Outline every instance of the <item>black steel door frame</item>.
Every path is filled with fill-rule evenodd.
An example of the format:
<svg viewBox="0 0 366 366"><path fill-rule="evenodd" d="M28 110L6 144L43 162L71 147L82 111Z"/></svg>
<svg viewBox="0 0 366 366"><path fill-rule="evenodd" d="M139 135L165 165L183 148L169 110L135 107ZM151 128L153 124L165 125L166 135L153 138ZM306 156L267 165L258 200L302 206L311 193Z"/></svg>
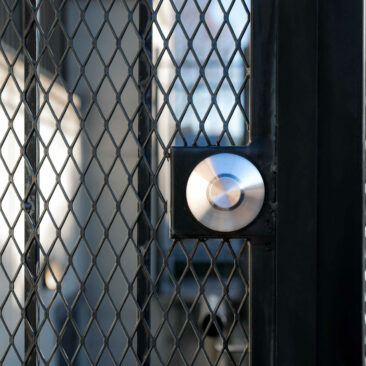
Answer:
<svg viewBox="0 0 366 366"><path fill-rule="evenodd" d="M364 363L362 333L363 316L362 311L362 272L364 228L362 220L363 212L363 132L362 109L362 25L363 1L278 0L277 69L277 195L276 286L276 364L280 366L325 365L360 365Z"/></svg>

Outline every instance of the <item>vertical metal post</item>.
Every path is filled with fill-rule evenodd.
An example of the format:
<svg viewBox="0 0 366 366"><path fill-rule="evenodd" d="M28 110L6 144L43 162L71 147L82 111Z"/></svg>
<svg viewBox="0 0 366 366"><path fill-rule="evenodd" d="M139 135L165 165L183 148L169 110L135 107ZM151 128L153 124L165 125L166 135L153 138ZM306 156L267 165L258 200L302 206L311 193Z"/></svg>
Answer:
<svg viewBox="0 0 366 366"><path fill-rule="evenodd" d="M37 189L36 185L37 175L36 171L38 155L37 146L37 110L38 108L36 74L37 70L36 62L37 58L37 29L35 19L35 14L38 0L23 0L23 31L24 53L24 150L25 169L24 178L25 179L24 204L25 223L24 250L25 261L24 270L24 288L25 292L24 301L25 312L24 327L24 337L25 365L33 366L37 366L37 289L36 284L38 264L37 229L37 218L38 214L37 199Z"/></svg>
<svg viewBox="0 0 366 366"><path fill-rule="evenodd" d="M150 78L152 74L151 64L152 56L152 37L151 22L152 0L141 0L139 4L139 30L141 46L139 58L139 69L138 74L140 97L140 106L138 124L138 138L143 150L138 152L141 160L138 169L138 191L139 197L143 203L140 208L140 216L137 225L137 242L142 254L138 256L138 267L136 296L139 307L138 312L137 345L137 354L139 362L145 365L149 365L149 357L145 355L148 354L150 346L150 308L149 304L145 304L150 292L150 283L148 278L149 274L144 269L150 270L150 246L148 245L150 238L150 225L148 221L151 214L151 204L149 194L149 189L151 182L149 167L151 163L151 143L149 136L151 129L151 118L150 120L152 98Z"/></svg>
<svg viewBox="0 0 366 366"><path fill-rule="evenodd" d="M317 345L316 328L317 285L318 281L317 272L319 268L317 255L318 245L317 240L319 208L317 206L319 184L318 179L318 89L318 1L299 0L295 3L290 0L279 0L278 4L277 57L277 162L276 191L278 206L277 212L276 233L277 244L276 255L276 365L318 365L316 358Z"/></svg>
<svg viewBox="0 0 366 366"><path fill-rule="evenodd" d="M363 38L362 81L363 90L362 91L362 143L362 169L363 181L362 183L363 187L366 187L366 1L363 0ZM366 272L366 203L366 192L363 188L362 207L362 229L363 234L362 237L363 241L362 246L362 275ZM366 290L366 281L364 276L362 276L362 293L363 297L362 308L362 345L363 343L362 352L362 356L365 361L366 357L366 346L365 342L366 338L366 323L364 319L366 312L366 302L365 298Z"/></svg>
<svg viewBox="0 0 366 366"><path fill-rule="evenodd" d="M317 356L315 364L319 366L330 365L365 365L365 359L361 351L364 346L362 338L362 324L365 320L362 310L362 277L362 239L364 235L362 198L365 188L362 181L363 168L362 153L364 142L362 138L362 46L363 6L362 1L348 2L334 0L330 2L318 1L318 65L318 126L317 133L318 155L318 178L316 182L318 191L317 214L317 275L316 322ZM287 72L286 79L291 75ZM302 261L307 259L302 255ZM302 154L307 151L303 149Z"/></svg>
<svg viewBox="0 0 366 366"><path fill-rule="evenodd" d="M276 217L275 204L276 199L275 182L275 163L276 99L276 31L277 1L253 0L251 4L251 32L250 55L250 135L252 158L267 164L262 173L266 183L266 197L268 206L263 208L272 213L267 222L272 228ZM250 311L249 325L250 324L249 364L253 366L274 364L273 358L275 343L274 339L275 319L274 307L275 291L275 273L276 241L274 228L268 237L258 235L250 238L250 267L249 271ZM260 230L264 230L265 226Z"/></svg>

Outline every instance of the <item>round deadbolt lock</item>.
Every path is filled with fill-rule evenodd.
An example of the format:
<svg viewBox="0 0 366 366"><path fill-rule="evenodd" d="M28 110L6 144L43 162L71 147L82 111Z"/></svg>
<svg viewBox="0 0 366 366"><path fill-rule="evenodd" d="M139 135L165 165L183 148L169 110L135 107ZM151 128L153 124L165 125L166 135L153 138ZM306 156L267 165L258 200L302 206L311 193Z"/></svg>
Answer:
<svg viewBox="0 0 366 366"><path fill-rule="evenodd" d="M217 231L228 232L239 230L252 222L259 213L263 204L265 192L264 183L261 175L257 168L248 160L241 156L230 153L220 153L211 156L203 160L194 168L189 177L186 189L186 197L189 208L195 218L202 224L210 229Z"/></svg>

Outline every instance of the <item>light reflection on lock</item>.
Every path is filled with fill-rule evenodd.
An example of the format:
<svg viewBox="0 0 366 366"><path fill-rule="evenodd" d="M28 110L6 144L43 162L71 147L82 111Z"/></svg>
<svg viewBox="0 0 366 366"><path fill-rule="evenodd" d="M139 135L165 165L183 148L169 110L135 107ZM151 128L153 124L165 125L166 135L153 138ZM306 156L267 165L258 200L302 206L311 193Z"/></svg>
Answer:
<svg viewBox="0 0 366 366"><path fill-rule="evenodd" d="M248 160L241 156L230 153L221 153L210 156L203 160L194 168L189 177L186 188L186 197L189 208L194 217L202 224L208 228L217 231L226 232L230 232L238 230L250 224L257 216L262 208L265 192L264 183L261 175L257 168Z"/></svg>

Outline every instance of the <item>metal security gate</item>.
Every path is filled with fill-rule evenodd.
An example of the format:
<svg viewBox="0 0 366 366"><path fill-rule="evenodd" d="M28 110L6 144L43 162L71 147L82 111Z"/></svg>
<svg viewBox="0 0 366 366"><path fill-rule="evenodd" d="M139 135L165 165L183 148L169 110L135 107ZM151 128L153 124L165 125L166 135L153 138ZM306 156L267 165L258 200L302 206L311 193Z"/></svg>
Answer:
<svg viewBox="0 0 366 366"><path fill-rule="evenodd" d="M324 134L317 122L326 109L316 85L327 86L331 79L317 77L317 66L330 70L327 56L316 51L332 34L324 20L327 7L316 2L280 0L0 0L0 365L251 365L328 365L327 352L319 356L316 350L336 345L341 332L332 332L325 347L317 339L329 330L325 313L332 308L337 329L350 332L340 349L331 353L350 366L362 355L352 353L361 329L361 319L348 315L346 325L338 316L345 308L329 301L336 295L323 285L333 281L325 269L313 270L328 257L316 249L322 229L325 203L316 196L324 181L317 177L318 167L324 164L315 151L325 149L320 140ZM189 214L172 204L177 185L171 184L171 171L177 181L186 174L187 158L174 167L172 159L176 147L186 147L187 152L243 151L259 168L265 182L266 194L262 211L248 230L219 235L206 231L181 237L176 230L176 210L184 225ZM335 251L340 257L348 255L354 272L346 271L352 282L362 270L355 263L361 244L354 237L358 249L347 254ZM307 168L300 185L288 187L300 172L287 160L293 153ZM353 291L348 298L356 303L361 292ZM305 136L307 143L302 154L297 147ZM346 4L340 5L329 8L339 15ZM360 127L360 112L355 113L355 130ZM306 56L301 75L295 66ZM349 23L342 19L337 27L344 30ZM308 248L299 253L293 241ZM354 189L354 202L360 199L361 193ZM358 17L352 19L355 29L361 24ZM297 196L305 209L298 213ZM359 208L355 202L352 211L356 219ZM294 331L293 324L301 324L299 333ZM350 12L356 16L360 9L355 6ZM357 46L347 52L359 55ZM302 42L293 42L294 31ZM357 101L360 94L347 97Z"/></svg>

